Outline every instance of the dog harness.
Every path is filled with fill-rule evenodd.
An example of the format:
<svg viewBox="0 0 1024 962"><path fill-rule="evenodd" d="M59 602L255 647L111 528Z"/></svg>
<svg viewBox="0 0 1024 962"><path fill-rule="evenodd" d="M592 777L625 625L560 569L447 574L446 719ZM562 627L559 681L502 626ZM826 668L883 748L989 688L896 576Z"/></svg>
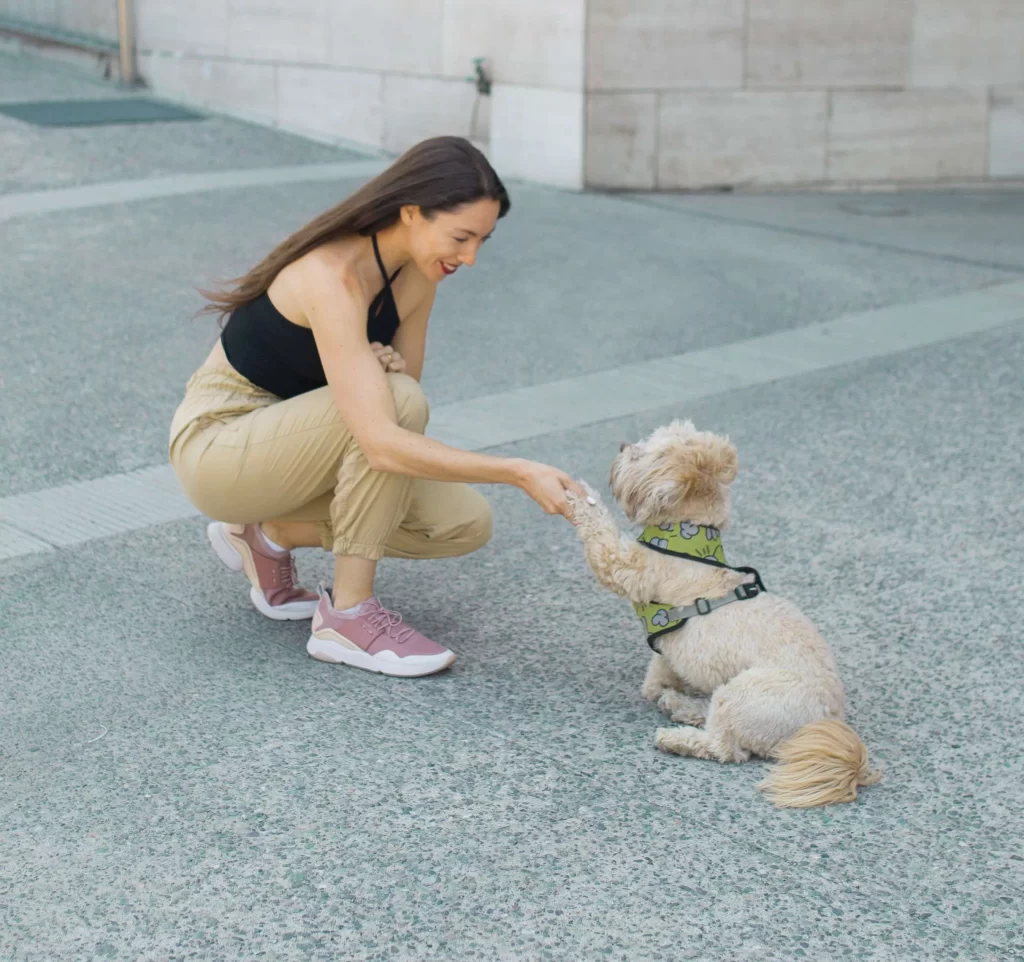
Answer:
<svg viewBox="0 0 1024 962"><path fill-rule="evenodd" d="M766 590L757 571L750 567L732 567L726 564L719 528L680 522L646 527L638 539L638 543L661 553L753 575L755 579L754 583L741 585L724 597L715 599L698 598L692 606L672 607L658 602L634 603L634 608L644 627L650 647L657 652L661 651L660 636L682 628L689 618L708 614L715 609L734 602L756 598Z"/></svg>

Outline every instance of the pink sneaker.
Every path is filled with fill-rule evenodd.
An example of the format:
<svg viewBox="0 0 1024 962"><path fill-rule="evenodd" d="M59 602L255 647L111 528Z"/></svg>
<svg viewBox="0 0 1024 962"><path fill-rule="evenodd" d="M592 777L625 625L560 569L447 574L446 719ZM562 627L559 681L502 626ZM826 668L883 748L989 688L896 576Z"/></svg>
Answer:
<svg viewBox="0 0 1024 962"><path fill-rule="evenodd" d="M321 661L347 664L374 672L406 677L421 676L441 671L455 662L455 654L403 623L401 614L385 609L374 597L360 604L350 613L337 611L332 605L329 593L321 587L320 601L312 622L312 633L307 644L307 654Z"/></svg>
<svg viewBox="0 0 1024 962"><path fill-rule="evenodd" d="M304 620L312 617L317 608L319 596L296 585L296 570L291 552L272 547L257 524L238 525L213 522L207 526L208 539L219 558L233 571L244 571L252 585L250 595L253 605L264 615L275 620Z"/></svg>

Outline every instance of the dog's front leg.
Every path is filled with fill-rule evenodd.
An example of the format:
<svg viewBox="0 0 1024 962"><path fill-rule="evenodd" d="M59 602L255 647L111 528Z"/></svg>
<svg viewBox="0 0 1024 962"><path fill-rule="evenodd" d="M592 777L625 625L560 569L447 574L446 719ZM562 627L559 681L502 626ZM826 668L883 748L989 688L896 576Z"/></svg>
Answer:
<svg viewBox="0 0 1024 962"><path fill-rule="evenodd" d="M677 690L666 688L659 697L657 704L660 711L669 716L672 721L698 728L704 725L709 711L710 703L710 697L697 697L684 694Z"/></svg>
<svg viewBox="0 0 1024 962"><path fill-rule="evenodd" d="M584 500L569 494L574 514L573 519L578 535L583 543L586 560L599 583L612 592L633 601L643 603L651 600L658 578L649 563L649 552L622 534L607 508L593 490L584 484L591 498Z"/></svg>
<svg viewBox="0 0 1024 962"><path fill-rule="evenodd" d="M636 603L644 604L655 600L674 605L690 605L699 597L715 598L722 597L739 585L753 579L751 575L657 554L621 533L609 510L589 486L581 483L590 496L586 500L566 492L573 509L573 520L583 545L586 559L598 582L611 591Z"/></svg>
<svg viewBox="0 0 1024 962"><path fill-rule="evenodd" d="M666 690L679 690L683 689L683 683L669 665L667 661L661 654L654 652L651 658L641 688L641 695L648 701L657 703Z"/></svg>
<svg viewBox="0 0 1024 962"><path fill-rule="evenodd" d="M674 721L698 727L703 725L707 716L709 704L709 696L695 693L687 683L675 673L668 661L662 654L653 653L641 687L641 695L649 701L655 703L660 710Z"/></svg>

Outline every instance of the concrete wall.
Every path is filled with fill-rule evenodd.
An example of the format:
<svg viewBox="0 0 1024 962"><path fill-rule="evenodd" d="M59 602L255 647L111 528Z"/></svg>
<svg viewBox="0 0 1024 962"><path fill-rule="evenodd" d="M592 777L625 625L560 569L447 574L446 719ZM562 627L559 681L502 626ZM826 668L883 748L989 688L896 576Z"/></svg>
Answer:
<svg viewBox="0 0 1024 962"><path fill-rule="evenodd" d="M135 0L140 71L157 93L222 109L308 135L398 152L427 136L452 132L483 142L501 173L576 188L583 184L584 108L583 74L584 0L288 0ZM471 128L477 92L467 80L476 56L485 56L495 82L492 96L479 98L475 127Z"/></svg>
<svg viewBox="0 0 1024 962"><path fill-rule="evenodd" d="M140 72L159 95L236 114L314 137L399 152L424 137L444 132L471 136L485 146L501 174L570 187L681 189L734 185L818 185L881 182L942 182L1024 177L1024 0L135 0ZM116 40L116 0L0 0L0 14ZM485 56L494 84L492 97L478 97L468 78L476 56Z"/></svg>
<svg viewBox="0 0 1024 962"><path fill-rule="evenodd" d="M935 182L1024 177L1024 0L588 0L586 184L605 187L678 189L733 185L803 185L876 182Z"/></svg>
<svg viewBox="0 0 1024 962"><path fill-rule="evenodd" d="M0 0L0 19L4 18L112 42L117 42L117 11L116 0Z"/></svg>

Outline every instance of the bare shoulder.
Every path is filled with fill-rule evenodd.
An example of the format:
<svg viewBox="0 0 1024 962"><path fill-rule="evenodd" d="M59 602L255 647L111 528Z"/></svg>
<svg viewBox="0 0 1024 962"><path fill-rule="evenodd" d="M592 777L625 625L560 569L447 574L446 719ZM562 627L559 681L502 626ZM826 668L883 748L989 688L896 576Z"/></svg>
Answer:
<svg viewBox="0 0 1024 962"><path fill-rule="evenodd" d="M357 310L364 299L356 272L351 263L334 252L319 247L287 265L274 280L268 292L272 301L285 316L303 326L312 327L314 316L323 316L326 311L348 305Z"/></svg>
<svg viewBox="0 0 1024 962"><path fill-rule="evenodd" d="M362 297L362 289L357 272L351 260L339 252L326 246L322 246L311 251L289 265L280 275L290 288L336 295L346 292L351 296Z"/></svg>

